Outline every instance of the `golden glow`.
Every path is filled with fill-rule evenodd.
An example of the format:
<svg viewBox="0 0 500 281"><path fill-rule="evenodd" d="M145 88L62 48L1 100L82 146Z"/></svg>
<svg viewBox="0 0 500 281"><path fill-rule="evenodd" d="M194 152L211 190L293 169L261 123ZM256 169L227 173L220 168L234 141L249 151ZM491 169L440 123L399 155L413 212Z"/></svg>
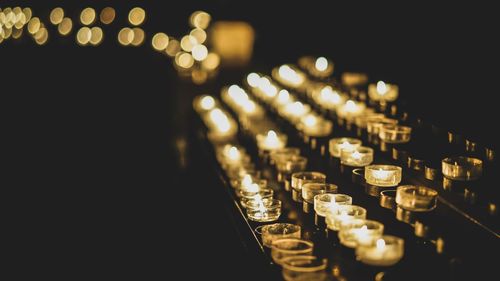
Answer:
<svg viewBox="0 0 500 281"><path fill-rule="evenodd" d="M381 251L385 249L386 244L384 239L378 239L376 242L376 246L377 250Z"/></svg>
<svg viewBox="0 0 500 281"><path fill-rule="evenodd" d="M315 126L318 122L318 118L312 114L308 114L308 115L304 117L303 121L304 123L307 127L311 127Z"/></svg>
<svg viewBox="0 0 500 281"><path fill-rule="evenodd" d="M134 46L139 46L143 43L145 38L145 34L144 30L138 27L136 27L132 29L134 34L134 37L131 43Z"/></svg>
<svg viewBox="0 0 500 281"><path fill-rule="evenodd" d="M89 25L93 23L95 21L96 17L96 13L94 9L90 7L86 7L88 8L83 9L80 15L80 22L84 25Z"/></svg>
<svg viewBox="0 0 500 281"><path fill-rule="evenodd" d="M300 101L296 101L296 102L288 104L287 103L286 110L287 112L293 115L297 116L301 116L307 113L306 109L302 103Z"/></svg>
<svg viewBox="0 0 500 281"><path fill-rule="evenodd" d="M207 70L214 70L219 66L220 62L220 58L218 54L214 53L209 53L206 58L202 63L202 67Z"/></svg>
<svg viewBox="0 0 500 281"><path fill-rule="evenodd" d="M194 63L194 60L192 56L188 53L181 52L176 55L175 60L176 64L180 67L186 69L188 69L192 67Z"/></svg>
<svg viewBox="0 0 500 281"><path fill-rule="evenodd" d="M328 60L324 57L318 57L316 60L315 64L315 68L319 71L325 71L328 67Z"/></svg>
<svg viewBox="0 0 500 281"><path fill-rule="evenodd" d="M101 28L99 27L92 27L91 29L91 33L90 44L94 45L95 46L101 43L103 39L103 32Z"/></svg>
<svg viewBox="0 0 500 281"><path fill-rule="evenodd" d="M263 146L267 148L276 148L280 146L281 146L281 142L277 134L274 130L270 130L268 131L263 143Z"/></svg>
<svg viewBox="0 0 500 281"><path fill-rule="evenodd" d="M18 39L22 36L23 30L24 29L19 29L15 28L17 29L12 29L12 38L14 39Z"/></svg>
<svg viewBox="0 0 500 281"><path fill-rule="evenodd" d="M130 23L131 24L136 26L141 25L144 21L146 17L146 13L145 13L144 9L143 9L139 7L134 7L136 8L131 9L128 16L128 20Z"/></svg>
<svg viewBox="0 0 500 281"><path fill-rule="evenodd" d="M210 23L211 19L211 17L208 13L201 11L195 11L190 17L190 21L191 25L197 28L206 29Z"/></svg>
<svg viewBox="0 0 500 281"><path fill-rule="evenodd" d="M291 100L290 95L288 91L284 89L283 89L279 91L277 100L279 104L286 104L290 102Z"/></svg>
<svg viewBox="0 0 500 281"><path fill-rule="evenodd" d="M172 39L170 39L168 44L166 50L165 48L165 52L168 56L172 57L176 56L177 53L180 52L180 44L178 40Z"/></svg>
<svg viewBox="0 0 500 281"><path fill-rule="evenodd" d="M241 105L245 103L249 98L247 93L240 87L237 85L231 85L228 89L228 94L232 99L235 102L239 105Z"/></svg>
<svg viewBox="0 0 500 281"><path fill-rule="evenodd" d="M57 7L52 10L50 14L50 21L53 25L57 25L62 22L62 21L64 17L64 11L61 7Z"/></svg>
<svg viewBox="0 0 500 281"><path fill-rule="evenodd" d="M180 44L182 49L187 52L191 52L193 47L198 44L198 43L195 37L189 35L185 35L187 36L182 37Z"/></svg>
<svg viewBox="0 0 500 281"><path fill-rule="evenodd" d="M100 20L102 23L107 25L113 22L116 16L115 9L111 7L106 7L101 11L100 16Z"/></svg>
<svg viewBox="0 0 500 281"><path fill-rule="evenodd" d="M118 35L118 40L120 44L124 46L128 46L134 39L134 34L133 30L127 27L121 29Z"/></svg>
<svg viewBox="0 0 500 281"><path fill-rule="evenodd" d="M39 45L43 45L47 42L48 38L48 32L46 28L45 27L41 27L38 32L34 35L35 39L35 42Z"/></svg>
<svg viewBox="0 0 500 281"><path fill-rule="evenodd" d="M24 15L25 15L25 21L28 22L29 22L29 21L32 17L32 12L31 8L27 7L28 8L25 8L22 10Z"/></svg>
<svg viewBox="0 0 500 281"><path fill-rule="evenodd" d="M209 116L212 122L217 128L218 131L223 132L227 132L231 129L231 125L228 118L219 108L214 108L216 109L211 110L209 114Z"/></svg>
<svg viewBox="0 0 500 281"><path fill-rule="evenodd" d="M206 110L210 110L215 107L215 101L213 97L209 96L205 96L200 100L200 104L202 108L202 109Z"/></svg>
<svg viewBox="0 0 500 281"><path fill-rule="evenodd" d="M192 49L192 54L193 58L197 61L202 61L206 58L208 54L208 50L207 49L204 45L200 44L195 46Z"/></svg>
<svg viewBox="0 0 500 281"><path fill-rule="evenodd" d="M388 92L389 88L388 85L387 85L382 81L378 81L376 86L378 94L380 95L384 95Z"/></svg>
<svg viewBox="0 0 500 281"><path fill-rule="evenodd" d="M233 146L231 146L227 152L227 158L232 161L237 161L241 159L241 155L237 147Z"/></svg>
<svg viewBox="0 0 500 281"><path fill-rule="evenodd" d="M259 75L256 73L251 73L247 75L247 83L252 87L257 87L259 85L260 81L261 80Z"/></svg>
<svg viewBox="0 0 500 281"><path fill-rule="evenodd" d="M207 36L206 32L202 29L198 28L194 28L196 29L191 30L190 35L194 37L197 41L200 44L204 43L207 37Z"/></svg>
<svg viewBox="0 0 500 281"><path fill-rule="evenodd" d="M12 33L12 29L10 28L4 30L3 39L9 39Z"/></svg>
<svg viewBox="0 0 500 281"><path fill-rule="evenodd" d="M18 29L22 29L23 27L26 23L27 22L25 14L24 14L20 8L21 7L16 7L15 9L14 7L16 17L14 26ZM22 32L21 33L22 35Z"/></svg>
<svg viewBox="0 0 500 281"><path fill-rule="evenodd" d="M320 97L321 101L322 101L337 105L341 103L342 101L342 99L338 92L333 90L331 86L326 86L321 90L320 95Z"/></svg>
<svg viewBox="0 0 500 281"><path fill-rule="evenodd" d="M153 36L152 41L152 45L154 49L158 51L162 51L166 49L169 43L169 37L164 33L157 33Z"/></svg>
<svg viewBox="0 0 500 281"><path fill-rule="evenodd" d="M207 71L199 69L196 69L191 72L191 76L193 83L197 84L198 85L205 83L208 77Z"/></svg>
<svg viewBox="0 0 500 281"><path fill-rule="evenodd" d="M287 80L287 81L295 86L298 86L304 82L304 77L298 73L297 72L297 71L288 65L282 65L281 67L280 65L278 72L281 78Z"/></svg>
<svg viewBox="0 0 500 281"><path fill-rule="evenodd" d="M362 154L358 151L356 150L351 154L351 158L356 160L360 160L362 158Z"/></svg>
<svg viewBox="0 0 500 281"><path fill-rule="evenodd" d="M61 22L58 26L58 32L62 35L64 36L69 34L72 31L73 23L71 19L66 17L67 18L63 18Z"/></svg>
<svg viewBox="0 0 500 281"><path fill-rule="evenodd" d="M91 38L92 34L91 29L87 27L81 27L78 31L76 37L77 43L81 45L85 45L88 44Z"/></svg>
<svg viewBox="0 0 500 281"><path fill-rule="evenodd" d="M345 111L350 112L356 112L358 109L358 107L354 101L350 100L348 100L345 105Z"/></svg>
<svg viewBox="0 0 500 281"><path fill-rule="evenodd" d="M28 23L28 32L32 34L35 34L40 28L40 21L38 17L33 17Z"/></svg>

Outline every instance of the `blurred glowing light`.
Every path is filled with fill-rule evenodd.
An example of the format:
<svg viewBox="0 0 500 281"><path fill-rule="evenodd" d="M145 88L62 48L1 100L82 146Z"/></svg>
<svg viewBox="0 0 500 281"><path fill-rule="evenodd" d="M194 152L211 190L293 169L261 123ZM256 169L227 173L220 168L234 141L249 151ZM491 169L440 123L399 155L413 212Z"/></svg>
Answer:
<svg viewBox="0 0 500 281"><path fill-rule="evenodd" d="M144 21L146 17L146 14L144 10L140 7L136 7L132 9L131 9L128 16L128 21L129 19L130 24L137 26L142 24Z"/></svg>
<svg viewBox="0 0 500 281"><path fill-rule="evenodd" d="M104 24L109 24L113 22L116 16L115 9L111 7L105 7L102 11L101 9L100 17L100 21Z"/></svg>
<svg viewBox="0 0 500 281"><path fill-rule="evenodd" d="M168 44L166 50L165 48L165 52L168 56L172 57L176 56L177 53L181 50L179 41L174 39L170 39Z"/></svg>
<svg viewBox="0 0 500 281"><path fill-rule="evenodd" d="M259 84L260 80L260 76L256 73L251 73L247 75L247 83L252 87L257 87Z"/></svg>
<svg viewBox="0 0 500 281"><path fill-rule="evenodd" d="M66 17L67 18L63 18L61 22L58 26L58 32L62 35L64 36L69 34L72 30L73 24L71 19Z"/></svg>
<svg viewBox="0 0 500 281"><path fill-rule="evenodd" d="M86 7L88 8L83 9L80 15L80 22L84 25L89 25L93 23L95 21L96 17L96 13L94 9L90 7Z"/></svg>
<svg viewBox="0 0 500 281"><path fill-rule="evenodd" d="M102 42L103 38L103 32L101 28L99 27L92 27L91 30L91 37L89 41L90 43L91 44L95 46L100 44Z"/></svg>
<svg viewBox="0 0 500 281"><path fill-rule="evenodd" d="M78 31L76 37L77 43L84 46L88 44L91 38L92 34L91 29L87 27L81 27Z"/></svg>
<svg viewBox="0 0 500 281"><path fill-rule="evenodd" d="M169 37L164 33L157 33L153 36L152 41L152 45L154 49L158 51L162 51L166 49L169 43Z"/></svg>
<svg viewBox="0 0 500 281"><path fill-rule="evenodd" d="M206 58L207 59L203 60L202 65L203 68L209 70L213 70L217 68L219 66L220 62L220 58L218 54L214 53L209 53Z"/></svg>
<svg viewBox="0 0 500 281"><path fill-rule="evenodd" d="M208 52L206 46L199 44L201 45L197 45L192 48L192 55L194 59L198 61L202 61L207 58Z"/></svg>
<svg viewBox="0 0 500 281"><path fill-rule="evenodd" d="M29 33L34 34L40 29L40 21L38 17L33 17L28 23L28 31Z"/></svg>
<svg viewBox="0 0 500 281"><path fill-rule="evenodd" d="M196 29L191 30L190 35L194 37L197 41L200 44L204 43L207 37L207 35L205 31L203 29L199 28L194 28Z"/></svg>
<svg viewBox="0 0 500 281"><path fill-rule="evenodd" d="M194 60L190 53L185 53L181 52L176 55L176 57L175 61L178 66L185 69L188 69L192 67L194 63Z"/></svg>
<svg viewBox="0 0 500 281"><path fill-rule="evenodd" d="M190 17L190 22L192 26L197 28L206 29L210 23L211 19L211 17L208 13L201 11L195 11Z"/></svg>
<svg viewBox="0 0 500 281"><path fill-rule="evenodd" d="M324 57L319 57L316 59L315 66L318 71L325 71L328 67L328 60Z"/></svg>
<svg viewBox="0 0 500 281"><path fill-rule="evenodd" d="M57 7L52 10L49 17L50 17L50 21L53 25L57 25L62 22L62 21L64 17L64 11L61 7Z"/></svg>
<svg viewBox="0 0 500 281"><path fill-rule="evenodd" d="M201 107L205 110L209 110L215 107L215 101L213 97L209 96L206 96L202 98L200 102Z"/></svg>
<svg viewBox="0 0 500 281"><path fill-rule="evenodd" d="M123 28L119 31L118 38L119 43L124 46L129 46L127 45L131 44L134 39L134 34L133 30L127 27L126 27L124 28Z"/></svg>
<svg viewBox="0 0 500 281"><path fill-rule="evenodd" d="M139 46L143 43L145 38L145 34L144 30L138 27L136 27L132 29L134 34L134 37L131 43L134 46Z"/></svg>
<svg viewBox="0 0 500 281"><path fill-rule="evenodd" d="M182 37L180 44L182 49L187 52L191 52L193 47L198 44L198 43L195 37L190 35L185 35L187 36Z"/></svg>

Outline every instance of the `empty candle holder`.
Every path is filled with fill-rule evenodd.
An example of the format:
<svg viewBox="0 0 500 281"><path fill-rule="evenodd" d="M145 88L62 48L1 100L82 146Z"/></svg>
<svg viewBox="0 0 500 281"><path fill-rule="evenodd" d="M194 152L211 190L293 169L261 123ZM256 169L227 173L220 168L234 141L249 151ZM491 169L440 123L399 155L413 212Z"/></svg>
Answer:
<svg viewBox="0 0 500 281"><path fill-rule="evenodd" d="M240 204L245 208L258 208L260 205L262 200L267 199L272 199L274 192L272 189L261 189L256 192L246 192L244 191L240 193L241 195Z"/></svg>
<svg viewBox="0 0 500 281"><path fill-rule="evenodd" d="M396 207L396 203L395 199L396 195L396 191L395 189L392 189L388 190L384 190L380 192L380 196L379 203L381 207L388 209L395 209Z"/></svg>
<svg viewBox="0 0 500 281"><path fill-rule="evenodd" d="M367 183L373 185L383 187L388 187L397 186L401 182L402 172L402 168L398 166L390 165L369 165L365 167L365 179Z"/></svg>
<svg viewBox="0 0 500 281"><path fill-rule="evenodd" d="M274 199L264 199L256 206L247 206L247 215L250 220L258 222L269 222L278 220L278 219L281 214L281 206L282 204L280 200Z"/></svg>
<svg viewBox="0 0 500 281"><path fill-rule="evenodd" d="M381 120L385 118L385 115L381 113L366 113L362 115L356 117L354 122L357 128L362 129L367 129L368 131L368 123L371 122Z"/></svg>
<svg viewBox="0 0 500 281"><path fill-rule="evenodd" d="M329 151L331 156L339 158L341 157L341 151L344 149L351 150L359 147L362 145L362 141L358 139L354 138L334 138L329 141Z"/></svg>
<svg viewBox="0 0 500 281"><path fill-rule="evenodd" d="M351 167L363 167L373 163L374 151L372 148L361 146L353 149L342 149L341 154L341 164Z"/></svg>
<svg viewBox="0 0 500 281"><path fill-rule="evenodd" d="M380 130L379 135L380 138L383 142L393 144L402 143L406 143L410 141L412 129L411 127L398 125L383 125Z"/></svg>
<svg viewBox="0 0 500 281"><path fill-rule="evenodd" d="M355 248L362 245L367 245L371 244L375 240L381 237L383 233L384 229L384 225L378 221L361 219L354 219L342 225L338 235L341 244L349 248Z"/></svg>
<svg viewBox="0 0 500 281"><path fill-rule="evenodd" d="M288 223L276 223L274 224L266 225L262 227L261 231L261 235L262 241L264 246L271 248L274 241L281 239L290 238L295 238L300 239L301 235L301 226Z"/></svg>
<svg viewBox="0 0 500 281"><path fill-rule="evenodd" d="M303 211L306 213L310 213L313 208L314 210L314 200L316 195L327 193L337 193L338 189L338 185L327 183L307 183L303 185L302 189Z"/></svg>
<svg viewBox="0 0 500 281"><path fill-rule="evenodd" d="M360 245L356 250L356 258L363 263L368 265L377 266L391 266L395 264L401 260L404 254L404 240L398 237L389 235L384 235L368 244L364 245Z"/></svg>
<svg viewBox="0 0 500 281"><path fill-rule="evenodd" d="M397 205L403 209L415 212L425 212L433 210L436 206L438 192L436 190L421 186L408 185L398 186L396 196L396 201Z"/></svg>
<svg viewBox="0 0 500 281"><path fill-rule="evenodd" d="M312 279L318 276L326 276L320 273L324 273L327 267L327 259L321 258L315 256L309 255L299 255L295 256L290 256L283 259L281 264L282 268L282 275L285 281L308 280L317 280L317 279ZM318 279L321 280L325 279Z"/></svg>
<svg viewBox="0 0 500 281"><path fill-rule="evenodd" d="M337 231L341 230L342 225L347 223L355 219L365 219L367 213L366 209L360 206L354 205L349 205L345 205L339 206L335 208L330 208L326 213L326 222L328 230Z"/></svg>
<svg viewBox="0 0 500 281"><path fill-rule="evenodd" d="M304 184L309 183L325 183L326 181L326 175L322 173L318 172L313 172L307 171L309 172L301 172L293 173L291 179L292 195L292 199L296 202L301 202L302 198L302 188Z"/></svg>
<svg viewBox="0 0 500 281"><path fill-rule="evenodd" d="M380 132L382 127L386 125L397 125L399 120L382 117L383 118L378 117L368 118L366 125L367 131L370 134L375 135L379 135Z"/></svg>
<svg viewBox="0 0 500 281"><path fill-rule="evenodd" d="M313 251L314 244L313 242L296 238L286 238L274 240L271 246L271 256L273 260L276 264L282 265L282 261L286 258L291 256L304 255L311 255Z"/></svg>
<svg viewBox="0 0 500 281"><path fill-rule="evenodd" d="M461 181L468 181L475 180L481 177L483 170L483 164L482 160L475 158L461 156L457 157L449 157L442 160L442 172L445 177L452 180Z"/></svg>

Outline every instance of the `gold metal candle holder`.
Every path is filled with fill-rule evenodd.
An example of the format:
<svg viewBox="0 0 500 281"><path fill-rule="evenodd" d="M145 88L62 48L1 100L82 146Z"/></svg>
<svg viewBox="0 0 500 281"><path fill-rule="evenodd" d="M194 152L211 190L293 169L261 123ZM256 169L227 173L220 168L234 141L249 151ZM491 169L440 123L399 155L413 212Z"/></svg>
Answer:
<svg viewBox="0 0 500 281"><path fill-rule="evenodd" d="M398 185L401 181L402 173L402 168L398 166L390 165L370 165L365 167L365 179L367 183L372 185L384 187L390 187Z"/></svg>
<svg viewBox="0 0 500 281"><path fill-rule="evenodd" d="M326 280L324 279L316 279L319 278L325 278L325 271L327 267L327 259L321 258L315 256L309 255L298 255L294 256L290 256L283 259L281 263L282 269L282 275L285 281L310 280Z"/></svg>
<svg viewBox="0 0 500 281"><path fill-rule="evenodd" d="M292 199L297 202L301 202L302 198L301 193L302 195L302 188L304 184L309 183L325 183L326 181L326 175L322 173L318 172L296 172L298 173L293 173L291 179L292 195Z"/></svg>
<svg viewBox="0 0 500 281"><path fill-rule="evenodd" d="M423 186L404 185L397 188L396 201L397 205L403 209L416 212L424 212L433 210L436 206L438 192L436 190L428 188Z"/></svg>
<svg viewBox="0 0 500 281"><path fill-rule="evenodd" d="M449 157L442 160L442 172L445 177L452 180L463 181L468 181L475 180L481 177L483 169L483 164L482 160L475 158L461 156L457 157Z"/></svg>

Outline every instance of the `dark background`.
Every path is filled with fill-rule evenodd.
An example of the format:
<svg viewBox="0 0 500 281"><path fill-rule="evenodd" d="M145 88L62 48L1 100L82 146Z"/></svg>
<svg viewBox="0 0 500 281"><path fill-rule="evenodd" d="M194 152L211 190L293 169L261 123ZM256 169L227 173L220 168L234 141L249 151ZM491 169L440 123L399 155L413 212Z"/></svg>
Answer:
<svg viewBox="0 0 500 281"><path fill-rule="evenodd" d="M6 108L4 138L8 144L4 146L10 190L20 193L7 213L19 257L43 265L44 271L59 275L61 267L73 269L68 277L87 275L111 277L136 273L142 276L153 274L169 275L173 271L186 274L186 280L201 273L205 277L228 277L230 271L251 272L251 261L246 260L244 249L230 225L223 207L211 190L215 184L210 168L201 164L199 151L185 149L189 127L187 120L192 95L203 93L206 89L179 82L170 60L152 50L149 41L153 33L161 31L179 37L188 31L188 17L195 9L207 10L215 20L246 20L257 29L253 63L248 69L223 70L216 83L227 83L251 69L268 69L282 62L294 62L302 54L325 55L335 60L337 71L359 71L368 73L372 80L381 79L399 84L402 98L409 101L412 110L427 119L480 140L494 147L498 144L496 118L498 105L492 101L496 91L498 61L494 10L488 7L456 4L444 6L408 4L364 4L315 1L284 1L270 5L270 1L203 1L143 1L132 3L121 1L79 1L75 4L52 1L2 1L1 7L31 4L36 15L48 24L48 12L59 4L75 20L82 8L112 6L117 10L117 18L111 27L104 27L105 41L98 47L80 47L74 42L75 26L71 37L61 38L52 26L48 44L38 47L26 34L18 41L9 40L0 44L0 90ZM139 48L123 48L116 41L117 31L126 24L126 15L132 6L144 6L148 17L144 26L148 42Z"/></svg>

